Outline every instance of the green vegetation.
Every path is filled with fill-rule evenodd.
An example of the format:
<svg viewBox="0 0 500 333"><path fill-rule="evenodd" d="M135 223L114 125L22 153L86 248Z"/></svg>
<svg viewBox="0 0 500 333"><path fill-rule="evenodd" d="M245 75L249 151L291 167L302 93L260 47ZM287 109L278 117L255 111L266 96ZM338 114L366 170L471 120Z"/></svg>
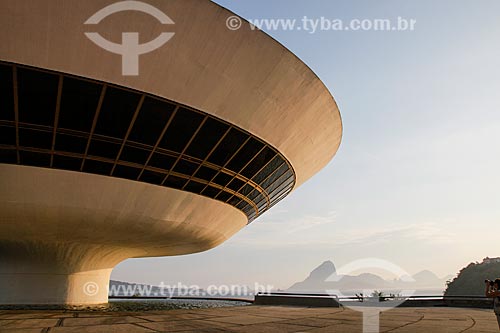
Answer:
<svg viewBox="0 0 500 333"><path fill-rule="evenodd" d="M471 263L467 266L463 268L453 280L447 282L447 286L444 296L456 296L460 295L469 296L484 296L485 288L484 280L487 279L493 280L500 277L500 261L498 258L492 259L486 258L481 262Z"/></svg>

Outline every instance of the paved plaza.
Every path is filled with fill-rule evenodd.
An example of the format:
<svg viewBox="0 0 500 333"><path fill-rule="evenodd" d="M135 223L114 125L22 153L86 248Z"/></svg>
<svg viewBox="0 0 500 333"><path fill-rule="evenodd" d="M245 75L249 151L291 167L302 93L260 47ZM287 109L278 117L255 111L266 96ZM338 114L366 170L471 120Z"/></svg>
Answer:
<svg viewBox="0 0 500 333"><path fill-rule="evenodd" d="M80 333L91 332L234 332L270 332L274 333L281 332L362 332L362 318L361 313L348 309L338 308L311 308L272 306L240 306L219 308L182 310L136 312L81 312L47 311L0 311L0 332L11 333L17 332L30 333L51 332L55 333L76 332ZM496 318L491 310L459 308L398 308L382 313L380 320L380 332L438 332L442 333L477 332L498 332Z"/></svg>

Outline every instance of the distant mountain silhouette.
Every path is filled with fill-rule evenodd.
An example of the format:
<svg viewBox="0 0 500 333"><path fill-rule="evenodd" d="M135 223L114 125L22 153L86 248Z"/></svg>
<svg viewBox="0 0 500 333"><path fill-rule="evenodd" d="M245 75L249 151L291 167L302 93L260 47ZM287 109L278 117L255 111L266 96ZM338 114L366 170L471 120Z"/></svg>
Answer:
<svg viewBox="0 0 500 333"><path fill-rule="evenodd" d="M439 280L439 279L436 274L428 270L424 270L420 272L413 275L413 278L418 281L427 282L431 282L431 283L436 281Z"/></svg>
<svg viewBox="0 0 500 333"><path fill-rule="evenodd" d="M335 265L330 261L324 261L321 265L314 269L304 281L293 284L287 291L302 292L328 292L334 290L356 290L395 289L409 290L420 289L433 289L444 288L447 277L444 279L438 277L432 272L428 270L421 271L413 276L400 277L393 280L386 280L376 274L366 273L355 275L337 275Z"/></svg>
<svg viewBox="0 0 500 333"><path fill-rule="evenodd" d="M486 257L482 262L471 263L462 269L460 271L456 277L449 283L445 291L445 296L455 296L460 295L469 296L484 296L485 288L484 280L486 279L493 280L500 277L500 258L490 258Z"/></svg>
<svg viewBox="0 0 500 333"><path fill-rule="evenodd" d="M451 275L447 275L447 276L443 278L439 278L436 274L428 270L424 270L412 276L412 277L415 281L414 284L419 288L445 287L446 285L446 281L447 281L452 277Z"/></svg>
<svg viewBox="0 0 500 333"><path fill-rule="evenodd" d="M309 276L306 280L311 281L324 281L331 276L331 275L336 274L336 269L334 264L330 261L326 261L312 271Z"/></svg>

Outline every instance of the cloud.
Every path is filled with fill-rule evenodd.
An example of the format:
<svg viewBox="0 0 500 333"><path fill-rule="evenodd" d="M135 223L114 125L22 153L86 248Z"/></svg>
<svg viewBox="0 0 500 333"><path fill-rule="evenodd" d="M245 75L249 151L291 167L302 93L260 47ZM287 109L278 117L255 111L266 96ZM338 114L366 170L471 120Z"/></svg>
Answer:
<svg viewBox="0 0 500 333"><path fill-rule="evenodd" d="M324 216L313 216L307 215L301 218L296 219L291 221L289 225L288 234L293 234L297 232L319 227L325 225L335 223L336 217L337 215L335 211L331 211Z"/></svg>
<svg viewBox="0 0 500 333"><path fill-rule="evenodd" d="M337 215L335 211L330 211L322 215L316 215L306 214L298 217L292 216L286 210L274 211L267 214L261 219L253 223L240 233L233 237L231 243L247 246L261 246L280 247L290 245L320 243L324 240L325 229L332 230L332 224L335 224Z"/></svg>
<svg viewBox="0 0 500 333"><path fill-rule="evenodd" d="M441 244L454 242L455 235L448 230L442 223L430 222L424 222L422 223L415 223L408 225L394 225L387 227L375 228L371 230L353 230L344 235L337 246L370 245L380 244L394 241L405 242L410 241L424 243L436 243Z"/></svg>
<svg viewBox="0 0 500 333"><path fill-rule="evenodd" d="M408 223L404 222L396 224L376 226L370 228L353 225L346 225L346 223L339 223L337 214L334 210L321 215L304 214L298 217L291 217L287 211L278 211L270 214L264 219L255 222L242 232L235 236L232 245L249 247L253 246L261 248L279 248L305 246L312 246L316 249L332 250L341 247L349 247L386 245L392 243L418 243L422 245L427 244L449 244L455 242L456 236L449 225L455 222L451 220L440 220Z"/></svg>

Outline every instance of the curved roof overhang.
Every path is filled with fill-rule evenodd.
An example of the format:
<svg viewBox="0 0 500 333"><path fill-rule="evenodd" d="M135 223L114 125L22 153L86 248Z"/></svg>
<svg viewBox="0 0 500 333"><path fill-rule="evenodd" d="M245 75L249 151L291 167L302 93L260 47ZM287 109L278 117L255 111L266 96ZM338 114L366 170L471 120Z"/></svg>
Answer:
<svg viewBox="0 0 500 333"><path fill-rule="evenodd" d="M155 18L144 13L128 10L113 14L92 26L83 24L100 9L117 2L110 0L82 1L78 0L53 0L33 1L3 0L0 15L0 60L23 64L86 77L127 87L165 98L198 109L241 127L279 150L291 162L297 177L296 187L327 165L336 152L341 142L342 126L339 110L330 92L315 74L292 53L265 33L252 29L246 24L236 31L226 28L226 21L233 13L210 1L188 0L148 0L147 3L167 14L175 24L164 25ZM176 33L169 41L155 50L139 57L139 76L123 75L121 56L107 51L93 43L84 33L98 31L106 39L119 43L123 32L139 31L141 43L153 40L165 31Z"/></svg>

